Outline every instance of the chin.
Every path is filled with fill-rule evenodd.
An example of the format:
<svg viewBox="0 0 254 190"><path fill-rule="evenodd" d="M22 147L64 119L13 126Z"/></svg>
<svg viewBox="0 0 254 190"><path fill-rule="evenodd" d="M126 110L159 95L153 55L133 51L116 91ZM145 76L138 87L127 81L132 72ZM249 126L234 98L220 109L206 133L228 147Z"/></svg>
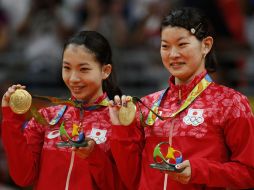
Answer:
<svg viewBox="0 0 254 190"><path fill-rule="evenodd" d="M184 74L177 72L171 72L172 75L176 78L180 79L181 80L185 78Z"/></svg>
<svg viewBox="0 0 254 190"><path fill-rule="evenodd" d="M73 95L75 98L76 99L82 101L85 99L84 96L80 95L73 94Z"/></svg>

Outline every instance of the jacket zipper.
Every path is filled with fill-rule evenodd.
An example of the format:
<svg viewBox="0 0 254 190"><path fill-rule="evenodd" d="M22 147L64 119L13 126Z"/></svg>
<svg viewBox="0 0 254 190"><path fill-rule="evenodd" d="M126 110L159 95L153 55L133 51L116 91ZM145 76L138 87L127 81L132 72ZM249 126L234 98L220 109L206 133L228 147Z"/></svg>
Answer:
<svg viewBox="0 0 254 190"><path fill-rule="evenodd" d="M179 106L181 104L182 100L182 93L181 88L179 88L178 93L178 102L177 102Z"/></svg>
<svg viewBox="0 0 254 190"><path fill-rule="evenodd" d="M75 155L75 153L73 150L71 154L71 159L69 168L67 177L66 181L65 190L68 190L69 189L69 185L71 174L73 167Z"/></svg>
<svg viewBox="0 0 254 190"><path fill-rule="evenodd" d="M66 181L65 190L69 190L69 187L70 179L73 167L75 157L75 153L73 150L71 154L71 159L69 168L67 177ZM83 119L84 114L84 110L82 108L80 111L80 125L79 125L80 127Z"/></svg>

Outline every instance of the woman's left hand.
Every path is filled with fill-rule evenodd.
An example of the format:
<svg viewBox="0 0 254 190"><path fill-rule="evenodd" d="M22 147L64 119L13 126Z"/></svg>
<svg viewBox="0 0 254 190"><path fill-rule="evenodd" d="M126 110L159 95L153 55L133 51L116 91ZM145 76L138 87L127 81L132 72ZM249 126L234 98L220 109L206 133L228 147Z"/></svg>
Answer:
<svg viewBox="0 0 254 190"><path fill-rule="evenodd" d="M72 150L75 151L76 154L80 157L84 159L88 157L89 157L89 156L92 152L96 143L93 139L89 138L84 139L89 142L86 142L89 144L85 147L72 147Z"/></svg>
<svg viewBox="0 0 254 190"><path fill-rule="evenodd" d="M120 108L124 106L126 107L127 103L131 101L131 96L122 95L120 98L117 94L114 98L114 100L111 100L109 103L109 111L111 123L114 125L121 125L120 121L119 120L119 112Z"/></svg>
<svg viewBox="0 0 254 190"><path fill-rule="evenodd" d="M187 184L191 178L191 166L189 160L186 160L181 163L176 165L176 168L179 170L183 170L180 172L166 172L170 178L183 184Z"/></svg>

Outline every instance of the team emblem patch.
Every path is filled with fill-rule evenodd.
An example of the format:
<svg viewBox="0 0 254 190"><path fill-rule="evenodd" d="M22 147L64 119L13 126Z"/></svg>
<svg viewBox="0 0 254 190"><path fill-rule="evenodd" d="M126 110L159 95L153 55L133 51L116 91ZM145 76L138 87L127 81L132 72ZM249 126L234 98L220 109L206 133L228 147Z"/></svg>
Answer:
<svg viewBox="0 0 254 190"><path fill-rule="evenodd" d="M91 138L96 141L96 144L100 144L105 142L107 140L106 136L107 130L103 130L94 128L92 128L92 130L89 136Z"/></svg>
<svg viewBox="0 0 254 190"><path fill-rule="evenodd" d="M188 111L188 113L183 119L184 123L188 125L198 126L200 124L204 122L203 113L203 109L191 109L191 107Z"/></svg>

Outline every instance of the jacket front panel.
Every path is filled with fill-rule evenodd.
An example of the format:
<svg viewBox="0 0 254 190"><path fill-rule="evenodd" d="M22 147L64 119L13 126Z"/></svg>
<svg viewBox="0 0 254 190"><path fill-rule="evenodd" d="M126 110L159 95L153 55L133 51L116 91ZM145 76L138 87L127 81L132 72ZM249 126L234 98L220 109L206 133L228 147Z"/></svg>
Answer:
<svg viewBox="0 0 254 190"><path fill-rule="evenodd" d="M72 158L72 153L71 148L67 147L67 148L63 147L59 148L56 144L62 141L59 130L60 125L64 122L65 129L70 136L72 137L73 125L81 126L84 131L85 136L93 138L101 149L110 156L110 149L108 141L111 132L110 127L109 121L108 110L104 108L101 108L105 110L95 111L85 111L82 119L80 116L80 110L76 108L72 107L68 107L64 114L58 123L54 126L43 129L40 130L44 132L44 142L42 147L40 165L40 171L38 183L38 187L41 184L50 183L47 179L51 179L51 183L58 185L62 183L65 187L67 179L69 182L69 189L77 189L77 187L89 187L89 189L93 189L96 184L91 184L93 177L89 171L89 162L80 158L76 155ZM36 146L37 144L36 136L32 134L37 132L37 130L34 131L31 129L36 127L33 121L26 126L25 135L27 136L34 137L34 139L30 138L31 146ZM47 110L43 111L44 117L51 119L51 114L54 118L55 115L51 113L57 114L58 109L57 108L50 108ZM68 173L71 169L71 175L68 179ZM72 159L74 163L72 167L71 166ZM79 180L80 177L86 180ZM50 113L48 117L46 113ZM101 156L97 154L98 158ZM58 171L56 175L55 171Z"/></svg>
<svg viewBox="0 0 254 190"><path fill-rule="evenodd" d="M7 154L11 174L15 182L22 186L27 186L33 184L34 189L40 190L51 189L58 190L66 189L70 190L85 189L89 189L93 190L100 189L123 189L120 178L119 178L117 169L112 156L109 143L109 139L111 135L111 125L108 112L108 107L103 107L93 110L85 110L81 113L79 108L68 106L58 122L52 126L44 126L38 123L33 119L24 125L24 117L11 112L10 108L3 109L4 118L3 123L3 140ZM80 133L82 130L86 136L95 140L96 144L91 154L85 159L81 158L72 151L70 147L57 147L57 143L62 142L66 137L61 138L59 129L63 123L65 130L72 140L78 140L77 125ZM63 106L54 106L41 109L40 111L44 118L49 122L56 117ZM23 124L23 130L20 129Z"/></svg>
<svg viewBox="0 0 254 190"><path fill-rule="evenodd" d="M166 174L150 167L150 164L155 162L153 158L153 153L155 146L161 142L172 142L173 148L182 152L183 160L189 160L191 167L191 178L188 184L182 184L169 178L167 180L167 189L181 190L188 189L225 189L229 188L238 189L246 188L254 186L254 157L252 144L254 144L254 118L246 97L232 89L217 84L212 82L188 107L174 117L169 118L163 121L153 115L155 119L154 125L143 127L140 123L140 111L137 112L137 121L127 128L122 126L113 126L113 139L114 143L112 147L114 156L117 160L123 160L124 156L119 155L117 151L121 151L124 148L125 153L131 155L129 166L137 166L140 162L141 166L139 170L135 168L126 169L126 172L136 171L138 177L127 178L129 183L133 184L139 190L158 190L163 189ZM192 80L190 84L178 86L173 84L174 77L170 77L169 84L170 88L163 98L158 109L157 113L162 116L169 116L174 113L177 112L197 83L204 77L205 73L203 73ZM160 91L145 97L141 100L151 109L164 91ZM150 112L146 107L140 105L143 116L145 122ZM122 175L129 176L123 172Z"/></svg>
<svg viewBox="0 0 254 190"><path fill-rule="evenodd" d="M254 162L244 158L250 156L247 150L240 150L247 144L242 140L238 140L243 136L248 136L249 129L253 134L253 117L247 99L237 92L231 89L212 83L208 88L199 95L188 107L173 118L162 121L157 118L155 124L151 127L145 127L145 137L146 141L143 153L142 170L140 189L149 189L149 187L163 186L165 174L164 174L149 167L149 164L154 163L153 156L154 147L161 142L168 142L172 140L172 146L176 149L181 151L183 155L183 159L194 160L201 158L206 161L200 161L200 165L206 170L207 179L201 176L197 180L200 185L195 184L183 185L172 180L168 179L168 189L199 189L210 188L214 186L226 186L230 187L232 185L220 179L231 172L229 168L223 166L223 163L232 161L243 162L240 168L246 164L253 168ZM169 116L178 110L193 88L200 80L202 75L193 80L191 85L176 86L171 83L170 88L160 106L157 112L163 116ZM145 104L150 104L158 99L158 94L154 94L144 98ZM197 168L191 161L193 174L194 176L195 169L201 173L202 168ZM232 154L231 150L240 152L243 151L240 155ZM221 170L217 176L212 173L217 170ZM215 163L210 168L207 168L209 162ZM247 183L250 185L254 181L249 179ZM253 135L247 138L253 142ZM192 177L191 183L197 182ZM244 187L244 178L241 183ZM232 184L235 179L232 176ZM244 125L249 122L248 126ZM202 183L207 184L209 185L202 185ZM199 174L195 174L198 178ZM181 92L181 97L178 96ZM235 165L232 162L232 167ZM243 179L243 176L238 177ZM247 169L245 172L249 172ZM145 188L142 188L143 184Z"/></svg>

